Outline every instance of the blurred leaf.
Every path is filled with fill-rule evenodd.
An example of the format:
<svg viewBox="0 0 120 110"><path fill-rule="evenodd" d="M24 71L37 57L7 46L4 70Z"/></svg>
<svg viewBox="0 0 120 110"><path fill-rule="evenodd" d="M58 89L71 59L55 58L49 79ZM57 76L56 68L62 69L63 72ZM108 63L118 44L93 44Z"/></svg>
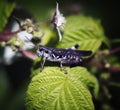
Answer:
<svg viewBox="0 0 120 110"><path fill-rule="evenodd" d="M114 55L109 56L107 57L108 59L109 64L116 67L120 67L120 65L119 58Z"/></svg>
<svg viewBox="0 0 120 110"><path fill-rule="evenodd" d="M109 41L112 43L120 43L120 38L114 39L113 38Z"/></svg>
<svg viewBox="0 0 120 110"><path fill-rule="evenodd" d="M80 48L78 49L85 50L93 50L91 51L96 52L99 48L101 46L102 42L106 42L104 43L109 44L108 40L107 39L104 34L103 29L101 25L100 20L93 19L92 17L88 17L83 15L76 15L72 16L69 16L67 19L67 23L65 27L62 41L57 45L57 47L64 48L68 48L74 46L75 44L79 44L80 46Z"/></svg>
<svg viewBox="0 0 120 110"><path fill-rule="evenodd" d="M113 110L113 108L111 108L111 106L107 104L103 104L102 107L103 110Z"/></svg>
<svg viewBox="0 0 120 110"><path fill-rule="evenodd" d="M1 33L4 28L8 20L8 18L11 14L13 10L15 7L15 3L10 3L4 1L0 2L0 31Z"/></svg>
<svg viewBox="0 0 120 110"><path fill-rule="evenodd" d="M41 45L54 46L55 46L55 45L57 41L57 39L55 31L54 32L53 28L50 27L52 26L45 24L47 23L40 23L40 22L35 25L39 25L35 27L39 27L39 30L38 28L35 32L34 30L33 36L40 38L40 42L37 42Z"/></svg>
<svg viewBox="0 0 120 110"><path fill-rule="evenodd" d="M100 74L101 79L104 80L108 80L110 77L110 73L106 72L104 72Z"/></svg>
<svg viewBox="0 0 120 110"><path fill-rule="evenodd" d="M45 20L44 21L50 17L50 14L52 10L55 6L54 6L56 2L55 0L51 1L45 0L38 0L34 1L30 0L32 1L28 0L24 0L22 3L23 6L27 9L34 15L37 20L43 20L41 21Z"/></svg>
<svg viewBox="0 0 120 110"><path fill-rule="evenodd" d="M60 71L60 68L56 67L47 67L42 71L44 72L40 73L34 77L33 78L28 88L26 100L26 105L28 110L34 110L32 109L39 110L93 110L94 108L93 101L92 103L92 98L90 93L86 87L81 80L75 77L72 77L69 69L68 74L64 74L64 71ZM84 74L86 74L85 72Z"/></svg>
<svg viewBox="0 0 120 110"><path fill-rule="evenodd" d="M56 33L52 30L50 26L46 25L41 25L41 30L43 30L43 34L40 44L43 45L51 46L55 46L55 44L57 40Z"/></svg>
<svg viewBox="0 0 120 110"><path fill-rule="evenodd" d="M27 86L26 86L26 84L24 83L24 86L22 85L22 87L20 87L20 89L17 92L14 93L14 95L12 97L9 103L8 108L7 110L23 110L24 104L25 104L25 100L24 99L25 99L25 91ZM27 81L26 81L27 82ZM25 86L26 86L26 87Z"/></svg>

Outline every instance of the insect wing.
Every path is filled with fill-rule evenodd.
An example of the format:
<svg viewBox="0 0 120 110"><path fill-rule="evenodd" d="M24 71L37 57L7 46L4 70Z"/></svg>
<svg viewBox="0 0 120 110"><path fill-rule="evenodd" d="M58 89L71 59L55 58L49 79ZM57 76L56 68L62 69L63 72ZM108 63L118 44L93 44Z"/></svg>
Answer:
<svg viewBox="0 0 120 110"><path fill-rule="evenodd" d="M80 57L85 56L90 56L92 53L92 51L82 50L77 50L67 49L66 52L66 54L68 54L76 56L82 56Z"/></svg>
<svg viewBox="0 0 120 110"><path fill-rule="evenodd" d="M86 50L80 50L66 49L53 49L52 52L57 56L63 56L67 55L80 56L90 56L92 53L92 51L86 51L88 50L84 51Z"/></svg>
<svg viewBox="0 0 120 110"><path fill-rule="evenodd" d="M87 51L81 50L76 50L76 54L77 53L81 56L90 56L92 53L92 51L89 51L85 50Z"/></svg>

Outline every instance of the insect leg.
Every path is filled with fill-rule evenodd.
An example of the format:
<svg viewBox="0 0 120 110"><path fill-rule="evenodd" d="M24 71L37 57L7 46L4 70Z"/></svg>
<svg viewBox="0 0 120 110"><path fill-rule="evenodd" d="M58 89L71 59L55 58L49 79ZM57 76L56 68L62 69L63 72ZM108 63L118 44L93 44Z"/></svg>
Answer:
<svg viewBox="0 0 120 110"><path fill-rule="evenodd" d="M61 61L60 63L60 68L61 72L63 70L63 66Z"/></svg>
<svg viewBox="0 0 120 110"><path fill-rule="evenodd" d="M61 61L60 64L60 69L62 72L63 70L65 74L68 74L66 68L65 70L65 66L64 68Z"/></svg>
<svg viewBox="0 0 120 110"><path fill-rule="evenodd" d="M47 59L42 56L41 59L40 63L41 61L41 69L40 71L41 73L44 68L44 65L46 60Z"/></svg>

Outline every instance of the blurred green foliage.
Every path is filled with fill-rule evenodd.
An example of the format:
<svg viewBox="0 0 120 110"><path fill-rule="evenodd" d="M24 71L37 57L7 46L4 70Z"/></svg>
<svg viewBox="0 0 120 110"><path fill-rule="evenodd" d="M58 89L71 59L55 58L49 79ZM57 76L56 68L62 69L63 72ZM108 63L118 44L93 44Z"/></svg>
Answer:
<svg viewBox="0 0 120 110"><path fill-rule="evenodd" d="M0 4L0 19L1 17L0 24L0 32L2 32L2 31L5 27L6 23L7 24L9 16L10 16L16 5L15 3L8 3L4 1L1 1Z"/></svg>

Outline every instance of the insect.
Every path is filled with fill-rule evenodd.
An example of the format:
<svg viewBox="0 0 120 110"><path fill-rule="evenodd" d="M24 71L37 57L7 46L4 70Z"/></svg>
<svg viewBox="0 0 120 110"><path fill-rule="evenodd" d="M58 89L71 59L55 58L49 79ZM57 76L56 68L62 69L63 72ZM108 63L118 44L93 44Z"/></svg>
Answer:
<svg viewBox="0 0 120 110"><path fill-rule="evenodd" d="M88 56L92 54L92 51L78 50L74 50L79 47L78 46L78 45L73 46L75 47L64 49L52 48L39 45L37 48L37 54L40 58L41 56L41 67L43 71L44 65L46 60L48 61L55 62L59 62L60 64L60 68L62 68L62 65L65 64L70 64L68 65L72 64L76 64L79 63L84 59L81 57L86 56Z"/></svg>

